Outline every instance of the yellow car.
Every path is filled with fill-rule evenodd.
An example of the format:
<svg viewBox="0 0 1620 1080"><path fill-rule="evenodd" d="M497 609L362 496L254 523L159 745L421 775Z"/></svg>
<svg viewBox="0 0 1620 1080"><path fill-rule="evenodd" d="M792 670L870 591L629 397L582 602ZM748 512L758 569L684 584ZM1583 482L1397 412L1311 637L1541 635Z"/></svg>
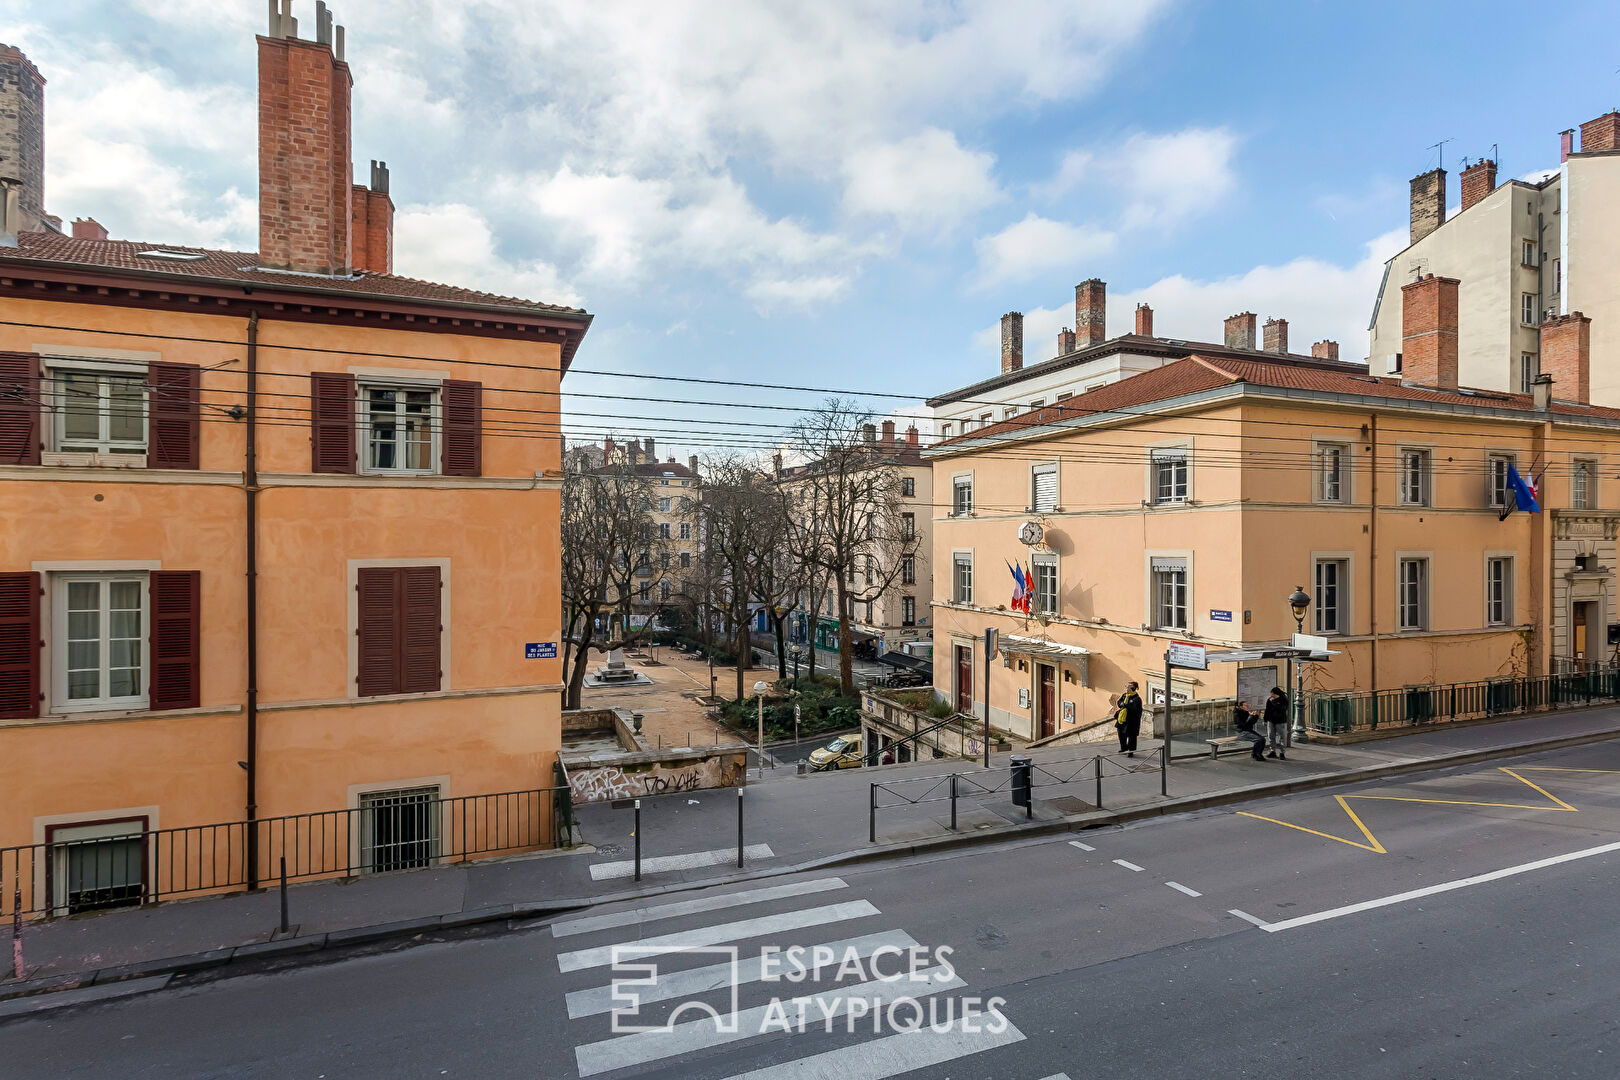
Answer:
<svg viewBox="0 0 1620 1080"><path fill-rule="evenodd" d="M813 771L821 771L861 766L863 762L861 754L861 734L854 734L837 738L824 747L812 752L809 757L809 768Z"/></svg>

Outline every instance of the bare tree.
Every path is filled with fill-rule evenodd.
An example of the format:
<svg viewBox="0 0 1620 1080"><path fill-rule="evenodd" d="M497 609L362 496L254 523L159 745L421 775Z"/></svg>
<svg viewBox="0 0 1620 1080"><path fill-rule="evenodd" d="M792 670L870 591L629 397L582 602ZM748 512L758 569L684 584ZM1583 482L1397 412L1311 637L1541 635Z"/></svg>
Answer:
<svg viewBox="0 0 1620 1080"><path fill-rule="evenodd" d="M804 563L796 558L788 541L791 527L790 493L779 485L765 485L758 498L759 530L763 541L756 550L754 563L750 570L753 598L766 612L774 634L779 678L787 679L785 641L785 629L788 617L798 607L800 594L809 584Z"/></svg>
<svg viewBox="0 0 1620 1080"><path fill-rule="evenodd" d="M764 472L742 456L728 455L707 462L699 511L704 573L715 607L725 615L725 627L732 639L736 662L736 700L743 700L745 676L752 650L748 626L752 612L758 608L762 553L781 539L771 533L777 522L777 492Z"/></svg>
<svg viewBox="0 0 1620 1080"><path fill-rule="evenodd" d="M627 468L608 466L569 473L564 480L561 502L562 535L561 586L564 636L565 708L578 709L591 648L607 650L633 644L648 634L648 624L634 626L630 611L636 596L651 597L669 574L669 541L662 538L652 518L653 490L648 479Z"/></svg>
<svg viewBox="0 0 1620 1080"><path fill-rule="evenodd" d="M877 443L871 415L850 401L831 397L821 409L802 418L792 432L796 450L807 460L798 487L805 497L790 516L800 534L793 545L807 563L823 572L838 601L840 682L844 695L854 694L852 662L853 636L850 625L855 603L874 601L899 579L905 560L916 553L919 542L913 519L902 513L902 474L894 458L895 448Z"/></svg>

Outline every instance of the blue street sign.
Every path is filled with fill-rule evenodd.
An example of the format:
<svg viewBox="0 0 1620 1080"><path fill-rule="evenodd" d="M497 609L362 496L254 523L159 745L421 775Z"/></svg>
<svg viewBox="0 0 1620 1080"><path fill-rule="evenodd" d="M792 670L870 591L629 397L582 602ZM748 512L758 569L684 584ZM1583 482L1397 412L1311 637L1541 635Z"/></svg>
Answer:
<svg viewBox="0 0 1620 1080"><path fill-rule="evenodd" d="M1232 622L1232 612L1228 610L1219 610L1211 609L1209 613L1211 620L1222 622Z"/></svg>
<svg viewBox="0 0 1620 1080"><path fill-rule="evenodd" d="M525 647L525 659L556 659L557 655L557 642L541 642L537 643L527 643Z"/></svg>

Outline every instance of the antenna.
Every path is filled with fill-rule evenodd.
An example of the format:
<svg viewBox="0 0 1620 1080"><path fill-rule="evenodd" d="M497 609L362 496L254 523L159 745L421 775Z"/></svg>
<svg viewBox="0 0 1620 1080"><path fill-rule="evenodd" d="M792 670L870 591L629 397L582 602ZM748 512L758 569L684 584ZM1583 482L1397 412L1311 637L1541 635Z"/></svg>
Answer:
<svg viewBox="0 0 1620 1080"><path fill-rule="evenodd" d="M1439 157L1438 168L1443 169L1443 146L1447 143L1455 140L1452 138L1444 138L1435 144L1431 144L1427 149L1436 149L1439 153Z"/></svg>

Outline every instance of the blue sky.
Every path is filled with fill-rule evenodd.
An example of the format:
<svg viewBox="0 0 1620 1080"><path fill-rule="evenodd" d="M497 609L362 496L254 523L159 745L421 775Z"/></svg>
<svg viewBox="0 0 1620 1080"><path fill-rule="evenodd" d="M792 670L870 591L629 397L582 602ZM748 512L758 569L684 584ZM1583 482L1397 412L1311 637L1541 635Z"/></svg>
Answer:
<svg viewBox="0 0 1620 1080"><path fill-rule="evenodd" d="M1159 334L1209 340L1238 309L1289 318L1295 352L1326 336L1360 359L1382 260L1405 243L1407 179L1436 163L1431 144L1443 138L1455 205L1457 162L1497 151L1504 179L1557 164L1558 133L1620 104L1617 5L1569 0L1534 12L1507 3L1117 2L654 4L594 0L413 3L337 2L355 78L355 160L387 159L398 213L398 272L589 308L598 317L576 367L931 395L997 371L996 323L1004 310L1026 311L1029 359L1049 356L1079 280L1096 275L1110 282L1110 333L1125 331L1137 300L1153 304ZM254 37L265 17L263 0L159 0L146 4L0 0L0 38L24 48L47 76L47 208L67 219L94 215L119 239L255 247ZM694 424L725 415L770 424L790 414L573 398L570 417L582 428L655 434L671 454L704 449ZM571 374L570 390L762 404L810 405L813 397L739 388L703 388ZM307 37L314 0L296 0Z"/></svg>

